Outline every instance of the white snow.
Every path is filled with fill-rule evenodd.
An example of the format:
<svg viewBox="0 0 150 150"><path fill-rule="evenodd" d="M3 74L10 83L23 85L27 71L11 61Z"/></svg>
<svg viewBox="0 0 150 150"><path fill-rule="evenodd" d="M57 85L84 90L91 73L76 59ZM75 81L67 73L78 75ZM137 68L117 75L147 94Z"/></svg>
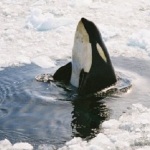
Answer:
<svg viewBox="0 0 150 150"><path fill-rule="evenodd" d="M148 30L143 29L138 32L131 35L129 39L128 44L130 46L137 47L146 51L147 51L148 54L150 54L150 41L149 43L150 35L150 31Z"/></svg>
<svg viewBox="0 0 150 150"><path fill-rule="evenodd" d="M69 5L72 7L82 7L89 6L92 2L92 0L81 0L83 1L77 0L69 0Z"/></svg>
<svg viewBox="0 0 150 150"><path fill-rule="evenodd" d="M116 37L122 36L121 35L121 31L117 28L114 27L110 25L107 26L105 25L106 26L100 25L98 27L101 32L102 36L104 41L106 42Z"/></svg>
<svg viewBox="0 0 150 150"><path fill-rule="evenodd" d="M54 67L55 66L55 62L49 57L44 55L45 56L39 55L41 56L38 56L32 59L33 60L31 61L39 66L43 67L44 66L46 68Z"/></svg>
<svg viewBox="0 0 150 150"><path fill-rule="evenodd" d="M1 0L0 3L0 61L0 70L2 70L6 67L34 63L44 68L57 67L55 63L57 59L62 59L67 61L71 58L74 35L78 21L83 17L93 21L99 28L105 41L111 56L116 57L123 56L128 58L133 57L143 60L150 60L150 30L149 32L150 24L150 0L128 0L124 1L116 0L62 0L26 0L22 1L18 0ZM150 116L150 109L145 107L140 104L134 104L131 108L118 119L112 119L104 122L102 126L103 128L103 132L98 134L95 138L88 142L84 141L80 138L75 138L65 144L66 145L58 150L61 150L106 150L108 149L113 150L129 150L133 149L138 150L146 150L150 149L150 122L149 124ZM7 140L0 141L0 149L4 150L19 149L34 149L29 143L17 143L13 145ZM53 146L43 145L44 149L53 149ZM145 83L140 83L141 85Z"/></svg>
<svg viewBox="0 0 150 150"><path fill-rule="evenodd" d="M54 17L54 15L50 13L44 14L42 14L42 10L40 9L33 9L32 8L31 13L27 18L26 25L27 28L32 29L32 28L39 31L43 31L55 29L60 27L63 26L69 25L71 23L71 19L63 18L62 17L58 18Z"/></svg>
<svg viewBox="0 0 150 150"><path fill-rule="evenodd" d="M149 4L148 0L132 1L132 4L129 0L122 3L118 0L111 1L109 0L87 0L81 1L77 0L73 1L71 0L59 1L61 0L54 1L40 0L36 1L32 0L30 1L26 0L22 2L18 0L2 0L0 3L0 18L1 22L0 33L0 59L1 57L0 64L1 68L15 65L26 64L33 62L43 67L47 67L54 66L54 61L57 59L63 59L61 58L69 59L71 56L76 26L81 17L85 17L95 22L99 28L102 33L104 39L111 55L112 56L117 56L134 57L150 59L149 58L147 51L141 51L138 47L128 45L139 45L145 48L149 47L147 39L149 39L149 35L147 31L149 30ZM47 60L51 59L52 65L48 65L47 61L43 62L43 60L47 56ZM138 34L138 33L142 29L146 30L143 32ZM141 35L144 38L141 41ZM37 60L40 55L39 61ZM135 34L135 36L130 36ZM135 39L137 33L138 35ZM43 59L41 59L42 55Z"/></svg>
<svg viewBox="0 0 150 150"><path fill-rule="evenodd" d="M0 141L0 150L33 150L33 146L27 143L17 143L13 145L11 144L9 140L5 139L5 140Z"/></svg>

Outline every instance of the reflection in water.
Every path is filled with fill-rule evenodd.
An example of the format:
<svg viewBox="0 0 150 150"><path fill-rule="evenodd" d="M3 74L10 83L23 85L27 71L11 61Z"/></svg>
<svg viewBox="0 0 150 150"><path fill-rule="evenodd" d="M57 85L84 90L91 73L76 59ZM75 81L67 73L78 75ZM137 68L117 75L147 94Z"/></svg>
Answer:
<svg viewBox="0 0 150 150"><path fill-rule="evenodd" d="M74 108L72 112L72 122L71 124L73 132L73 136L77 137L81 137L84 138L89 139L95 136L95 135L99 130L99 128L103 121L104 121L109 117L108 114L109 114L108 111L109 111L103 102L89 98L91 99L81 100L76 100L72 102L72 104Z"/></svg>

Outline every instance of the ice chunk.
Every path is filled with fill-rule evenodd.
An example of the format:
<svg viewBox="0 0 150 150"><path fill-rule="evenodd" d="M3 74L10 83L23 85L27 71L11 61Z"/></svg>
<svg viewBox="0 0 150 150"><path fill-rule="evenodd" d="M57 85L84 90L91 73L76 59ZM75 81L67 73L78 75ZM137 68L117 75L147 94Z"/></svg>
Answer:
<svg viewBox="0 0 150 150"><path fill-rule="evenodd" d="M33 146L28 143L17 143L13 145L11 143L9 140L5 139L5 140L0 141L0 150L33 150Z"/></svg>
<svg viewBox="0 0 150 150"><path fill-rule="evenodd" d="M138 47L147 51L148 51L149 54L150 52L150 41L149 43L150 35L150 31L145 29L143 29L138 32L131 35L128 41L128 44L129 46Z"/></svg>
<svg viewBox="0 0 150 150"><path fill-rule="evenodd" d="M119 125L119 121L118 121L114 119L109 119L111 120L105 121L102 125L102 127L105 129L114 128L118 128Z"/></svg>
<svg viewBox="0 0 150 150"><path fill-rule="evenodd" d="M12 146L12 144L10 143L11 142L6 139L1 141L0 142L0 149L3 150L7 150L11 148Z"/></svg>
<svg viewBox="0 0 150 150"><path fill-rule="evenodd" d="M110 26L105 26L107 25L103 26L105 25L99 25L98 27L101 32L102 36L105 42L106 41L107 41L120 35L121 33L121 31L117 28Z"/></svg>
<svg viewBox="0 0 150 150"><path fill-rule="evenodd" d="M58 27L65 26L71 24L71 19L67 18L62 18L64 17L57 18L52 15L54 14L49 13L43 14L41 9L32 9L30 14L27 18L26 25L24 25L28 28L32 28L39 31L45 31L58 28Z"/></svg>
<svg viewBox="0 0 150 150"><path fill-rule="evenodd" d="M33 149L33 146L28 143L17 143L13 145L12 149L19 150L24 150L22 149L31 150Z"/></svg>
<svg viewBox="0 0 150 150"><path fill-rule="evenodd" d="M32 59L32 62L41 67L46 68L54 67L55 66L55 62L53 61L52 60L50 57L43 55L36 57Z"/></svg>
<svg viewBox="0 0 150 150"><path fill-rule="evenodd" d="M77 0L69 0L69 3L71 7L75 7L86 6L90 6L90 5L92 2L92 0L81 0L83 1Z"/></svg>

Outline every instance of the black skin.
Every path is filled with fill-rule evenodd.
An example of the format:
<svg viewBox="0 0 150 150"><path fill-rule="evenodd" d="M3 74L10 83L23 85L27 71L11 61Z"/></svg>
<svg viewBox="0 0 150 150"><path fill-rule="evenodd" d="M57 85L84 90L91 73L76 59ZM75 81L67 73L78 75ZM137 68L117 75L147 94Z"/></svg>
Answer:
<svg viewBox="0 0 150 150"><path fill-rule="evenodd" d="M115 84L117 80L116 77L115 72L110 59L107 49L102 39L101 35L99 31L93 22L86 20L88 19L82 18L81 20L89 36L89 41L91 45L92 49L92 65L89 72L84 72L83 68L80 73L79 81L78 94L82 96L97 92L112 85L113 84ZM69 83L70 83L72 69L72 65L71 62L66 65L58 69L54 75L54 80L63 82L68 84ZM96 44L99 44L103 51L106 57L107 61L106 63L101 56L99 54L97 50Z"/></svg>
<svg viewBox="0 0 150 150"><path fill-rule="evenodd" d="M72 69L72 65L70 61L69 63L61 67L57 70L53 76L54 80L57 81L62 82L66 84L69 84L70 82Z"/></svg>

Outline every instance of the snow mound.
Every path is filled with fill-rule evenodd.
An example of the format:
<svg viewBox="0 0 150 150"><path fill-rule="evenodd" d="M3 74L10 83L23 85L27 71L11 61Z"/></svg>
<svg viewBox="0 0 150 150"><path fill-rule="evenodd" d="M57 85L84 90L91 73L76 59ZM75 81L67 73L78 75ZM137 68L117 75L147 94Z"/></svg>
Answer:
<svg viewBox="0 0 150 150"><path fill-rule="evenodd" d="M150 31L145 29L144 29L142 30L141 30L137 33L132 34L129 39L128 41L128 45L131 46L140 48L146 50L149 54L150 52L150 41L149 43L150 35Z"/></svg>
<svg viewBox="0 0 150 150"><path fill-rule="evenodd" d="M65 26L71 24L71 19L61 17L59 18L54 17L53 14L49 13L43 14L41 9L35 8L33 9L32 9L30 14L27 18L26 24L25 27L32 29L34 29L38 31L45 31L54 29L58 28L62 26Z"/></svg>
<svg viewBox="0 0 150 150"><path fill-rule="evenodd" d="M71 7L77 7L86 6L90 6L90 5L92 2L92 0L81 0L83 1L77 0L69 0L69 3Z"/></svg>
<svg viewBox="0 0 150 150"><path fill-rule="evenodd" d="M84 141L80 138L75 138L65 144L65 146L61 148L58 149L61 150L76 150L74 149L83 150L127 150L125 149L130 150L134 149L141 150L145 150L150 149L150 121L149 123L150 117L150 109L149 109L145 107L140 104L133 104L131 108L127 110L127 112L123 114L122 115L118 120L112 119L106 121L102 124L103 132L104 133L100 133L94 138L90 141L89 142L85 141Z"/></svg>
<svg viewBox="0 0 150 150"><path fill-rule="evenodd" d="M11 144L9 140L5 139L5 140L0 141L0 150L33 150L33 146L27 143L17 143L13 145Z"/></svg>
<svg viewBox="0 0 150 150"><path fill-rule="evenodd" d="M118 36L122 33L120 33L121 31L119 29L112 26L108 26L100 25L98 26L100 33L101 31L102 36L104 40L105 41L109 41L109 40Z"/></svg>
<svg viewBox="0 0 150 150"><path fill-rule="evenodd" d="M44 55L41 55L32 59L32 62L41 67L46 68L55 67L56 66L54 61L51 61L53 60L49 57Z"/></svg>

